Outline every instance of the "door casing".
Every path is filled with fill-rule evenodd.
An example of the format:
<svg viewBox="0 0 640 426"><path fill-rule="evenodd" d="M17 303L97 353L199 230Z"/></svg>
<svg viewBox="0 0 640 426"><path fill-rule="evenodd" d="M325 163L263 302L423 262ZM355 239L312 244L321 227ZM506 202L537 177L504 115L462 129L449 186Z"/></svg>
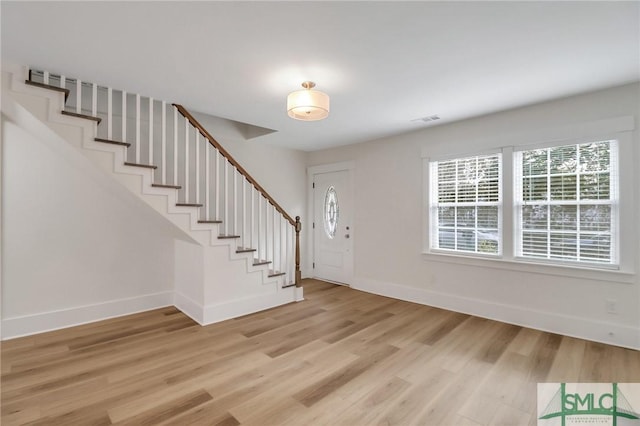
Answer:
<svg viewBox="0 0 640 426"><path fill-rule="evenodd" d="M352 220L350 225L350 236L351 242L350 259L348 267L348 282L339 284L351 285L354 283L355 271L354 265L355 251L355 240L357 233L356 217L355 190L354 186L355 162L350 161L307 167L307 200L308 208L306 230L303 234L307 241L304 245L306 249L306 266L303 272L306 277L314 277L313 263L315 256L314 249L315 245L314 236L314 230L312 226L315 210L313 181L314 183L314 176L318 174L342 171L349 171L350 186L350 193L344 195L351 199L352 213ZM316 224L316 229L319 225L320 224Z"/></svg>

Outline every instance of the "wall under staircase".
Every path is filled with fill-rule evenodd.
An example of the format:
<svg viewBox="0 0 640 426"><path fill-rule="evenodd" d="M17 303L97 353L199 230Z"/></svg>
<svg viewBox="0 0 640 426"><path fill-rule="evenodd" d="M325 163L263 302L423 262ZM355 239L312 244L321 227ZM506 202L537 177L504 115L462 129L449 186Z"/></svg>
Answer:
<svg viewBox="0 0 640 426"><path fill-rule="evenodd" d="M253 266L253 253L236 253L237 242L230 240L218 240L217 224L199 224L195 209L176 207L176 191L151 187L152 176L149 170L124 166L125 152L123 147L94 142L95 122L61 115L63 94L24 85L25 69L14 69L3 73L2 104L3 116L3 210L2 337L9 338L173 304L203 325L301 299L303 289L289 286L279 277L268 278L268 266Z"/></svg>

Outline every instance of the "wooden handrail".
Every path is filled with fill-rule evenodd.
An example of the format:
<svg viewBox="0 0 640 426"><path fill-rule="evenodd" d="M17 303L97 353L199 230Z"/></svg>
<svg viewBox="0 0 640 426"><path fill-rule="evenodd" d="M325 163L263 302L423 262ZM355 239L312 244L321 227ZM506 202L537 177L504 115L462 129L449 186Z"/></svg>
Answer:
<svg viewBox="0 0 640 426"><path fill-rule="evenodd" d="M222 146L186 109L182 105L176 104L172 104L185 118L188 121L208 140L210 144L220 152L249 182L252 185L260 192L262 196L266 198L283 217L294 227L295 233L295 283L297 287L301 287L300 252L300 234L302 227L299 215L294 219L288 214L284 210L262 187Z"/></svg>
<svg viewBox="0 0 640 426"><path fill-rule="evenodd" d="M246 178L276 209L292 226L296 227L296 222L262 187L221 145L184 107L178 104L173 104L184 117L196 128L200 131L200 132L209 142L213 146Z"/></svg>

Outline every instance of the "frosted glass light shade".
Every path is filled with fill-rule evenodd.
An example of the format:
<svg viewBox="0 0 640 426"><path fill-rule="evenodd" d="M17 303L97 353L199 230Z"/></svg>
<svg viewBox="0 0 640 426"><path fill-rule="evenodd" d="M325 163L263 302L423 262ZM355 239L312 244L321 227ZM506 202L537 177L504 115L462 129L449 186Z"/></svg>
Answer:
<svg viewBox="0 0 640 426"><path fill-rule="evenodd" d="M326 118L329 114L329 109L330 103L329 96L325 93L309 89L305 89L290 93L287 98L287 112L290 117L298 120L309 121L314 121Z"/></svg>

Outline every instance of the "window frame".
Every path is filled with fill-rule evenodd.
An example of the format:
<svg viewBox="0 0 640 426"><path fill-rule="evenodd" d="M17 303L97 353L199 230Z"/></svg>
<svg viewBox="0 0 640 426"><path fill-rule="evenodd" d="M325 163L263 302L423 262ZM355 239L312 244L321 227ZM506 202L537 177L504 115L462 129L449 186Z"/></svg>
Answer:
<svg viewBox="0 0 640 426"><path fill-rule="evenodd" d="M513 186L513 228L514 243L513 258L525 262L538 262L563 265L574 265L586 268L611 269L620 269L620 207L619 189L620 185L619 150L620 141L615 137L609 138L581 138L574 140L517 147L513 152L512 182ZM543 150L548 151L555 148L571 147L602 142L609 142L610 162L608 171L610 183L608 203L591 199L581 200L579 194L579 182L577 182L575 200L565 199L557 200L547 199L531 203L534 204L551 206L556 205L575 205L578 212L578 206L593 204L610 206L610 261L604 262L580 260L579 244L576 245L576 259L568 259L528 256L523 254L524 229L523 224L523 208L526 204L522 192L524 176L521 169L522 163L522 153L535 150ZM576 212L576 240L581 239L580 220ZM563 231L553 228L548 224L545 230L548 234L557 233L563 233ZM564 176L559 174L553 174L549 169L544 176L550 181L553 176ZM582 174L576 169L576 173L567 173L566 176L575 176L578 181Z"/></svg>
<svg viewBox="0 0 640 426"><path fill-rule="evenodd" d="M425 159L426 170L427 178L430 183L429 189L426 198L426 209L428 213L427 226L428 231L427 244L427 251L434 253L441 253L447 255L478 257L492 259L501 258L503 250L503 217L504 195L503 183L504 179L503 172L504 167L502 150L491 150L473 154L456 156L440 157L436 159ZM497 253L489 253L477 251L471 251L434 247L434 242L439 238L439 231L438 216L436 212L439 206L438 195L438 180L433 178L435 177L434 165L440 163L452 161L462 161L474 158L475 159L492 156L497 156L498 162L498 201L494 202L462 202L463 207L471 207L496 206L498 211L497 225L498 243L498 249ZM465 228L476 231L479 227ZM459 228L453 227L454 234ZM452 206L457 206L458 202L450 204Z"/></svg>
<svg viewBox="0 0 640 426"><path fill-rule="evenodd" d="M595 279L626 284L635 282L638 249L637 238L640 227L635 218L639 192L635 183L640 175L640 169L636 170L634 147L636 141L634 116L620 116L589 122L583 122L550 129L541 129L525 135L506 135L484 139L474 139L473 143L481 148L476 151L468 151L468 144L461 140L422 147L423 218L422 223L422 260L428 262L438 262L464 266L481 267L572 278ZM514 151L608 140L617 140L618 160L618 212L617 264L556 261L536 258L516 257L516 208L515 204ZM488 154L502 151L503 214L502 219L502 256L484 256L473 253L464 253L431 249L431 214L430 207L431 187L429 162Z"/></svg>

